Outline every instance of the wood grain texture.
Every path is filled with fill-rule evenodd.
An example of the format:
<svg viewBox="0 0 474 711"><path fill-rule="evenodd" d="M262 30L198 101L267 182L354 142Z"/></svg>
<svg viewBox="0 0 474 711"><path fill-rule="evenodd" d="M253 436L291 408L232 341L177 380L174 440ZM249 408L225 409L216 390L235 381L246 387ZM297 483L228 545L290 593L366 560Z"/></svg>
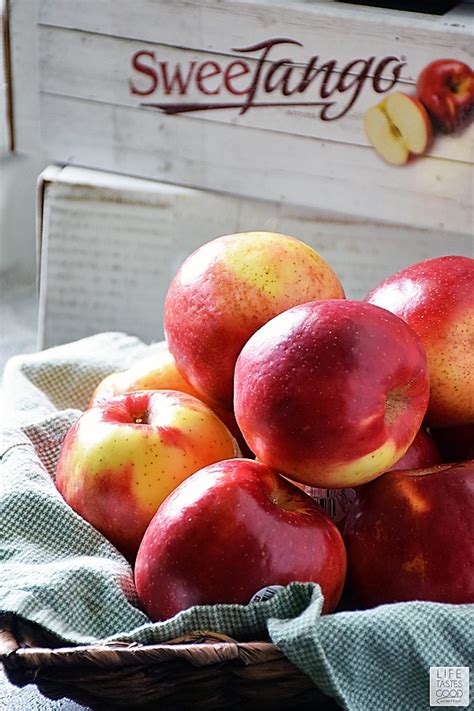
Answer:
<svg viewBox="0 0 474 711"><path fill-rule="evenodd" d="M299 57L305 56L309 48L327 58L335 57L343 64L367 52L380 56L393 53L406 55L408 62L404 78L414 82L423 67L435 57L451 56L455 47L457 57L469 63L472 58L472 9L466 3L441 16L422 15L406 12L342 5L332 0L305 2L301 0L177 0L140 0L131 12L127 0L102 0L94 4L94 12L89 12L90 0L42 0L40 10L39 21L43 24L147 41L213 52L227 53L233 47L246 46L270 36L279 37L296 36L305 46Z"/></svg>
<svg viewBox="0 0 474 711"><path fill-rule="evenodd" d="M173 65L180 63L185 74L191 62L198 64L212 58L224 67L242 55L237 52L220 54L141 42L97 34L42 26L39 30L40 90L44 93L135 108L143 101L153 101L156 97L137 97L130 93L129 81L148 88L150 81L132 70L129 59L140 49L156 53L156 63L166 61ZM194 120L209 121L298 135L362 146L370 146L363 127L363 120L366 110L384 98L376 95L367 80L353 108L343 118L333 121L320 121L318 107L280 107L251 109L243 115L236 110L209 110L191 115ZM474 163L474 123L455 136L438 136L428 149L427 155L466 162ZM165 104L177 101L196 102L203 99L192 82L185 97L177 97L175 93L167 97L161 91L160 98ZM274 57L298 54L307 61L312 54L309 48L302 49L289 45L274 51ZM406 80L397 84L396 90L412 94L416 91L412 82ZM303 78L304 65L293 71L291 85L295 86ZM349 102L350 93L346 99L339 95L336 100L339 107L332 112L336 114ZM310 101L316 99L319 83L300 100ZM271 101L270 97L264 95L260 88L255 97L255 101ZM207 97L211 105L223 100L220 95ZM212 90L217 90L222 83L222 77L212 82ZM248 64L255 67L257 60L251 56L246 56ZM280 140L286 140L289 151L292 147L287 135ZM333 76L331 85L336 84ZM249 83L247 78L241 84Z"/></svg>
<svg viewBox="0 0 474 711"><path fill-rule="evenodd" d="M44 158L50 162L64 162L146 177L180 185L223 191L238 195L345 213L352 217L472 235L473 227L472 198L473 172L470 164L427 157L398 168L384 163L371 148L292 135L286 142L278 132L222 124L179 116L168 116L155 112L47 94L42 96Z"/></svg>

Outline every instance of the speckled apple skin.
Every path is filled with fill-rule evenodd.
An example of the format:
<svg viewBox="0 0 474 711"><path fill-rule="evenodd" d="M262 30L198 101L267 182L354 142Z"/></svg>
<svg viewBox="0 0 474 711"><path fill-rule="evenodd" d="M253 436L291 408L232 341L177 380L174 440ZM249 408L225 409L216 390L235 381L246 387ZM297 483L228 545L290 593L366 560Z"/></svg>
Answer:
<svg viewBox="0 0 474 711"><path fill-rule="evenodd" d="M104 378L95 389L88 407L103 403L115 396L139 390L174 390L189 394L202 400L202 396L194 388L179 372L175 360L167 348L162 351L139 360L128 369L124 371L112 373ZM241 450L247 457L252 455L238 427L233 411L226 410L214 404L204 401L224 423L236 439Z"/></svg>
<svg viewBox="0 0 474 711"><path fill-rule="evenodd" d="M292 306L309 300L344 297L344 291L335 273L322 257L304 243L289 236L264 232L251 232L221 237L204 245L187 258L172 281L167 294L164 310L164 328L169 349L175 358L180 371L206 400L227 409L232 409L234 367L238 354L249 337L262 325L274 316Z"/></svg>
<svg viewBox="0 0 474 711"><path fill-rule="evenodd" d="M154 354L138 360L129 368L123 371L113 373L105 377L95 389L90 401L89 407L99 404L117 395L139 390L159 390L164 389L184 392L199 398L198 393L186 379L182 377L171 354L166 348Z"/></svg>
<svg viewBox="0 0 474 711"><path fill-rule="evenodd" d="M474 423L474 259L461 256L447 256L424 261L411 266L388 278L372 290L367 297L367 301L385 308L403 318L421 338L427 353L430 378L430 400L426 420L427 424L437 427Z"/></svg>
<svg viewBox="0 0 474 711"><path fill-rule="evenodd" d="M56 474L56 487L73 509L108 538L129 560L133 560L146 528L162 501L187 477L208 464L239 455L237 444L226 427L209 408L192 396L175 391L139 391L116 397L87 411L79 418L66 435L59 457Z"/></svg>
<svg viewBox="0 0 474 711"><path fill-rule="evenodd" d="M261 463L245 459L223 461L207 467L194 475L176 489L160 507L145 534L138 553L135 568L135 580L138 596L145 610L152 620L166 619L193 605L224 603L247 604L257 591L268 585L285 585L293 581L320 583L324 598L324 613L336 608L344 584L346 568L346 555L341 535L329 518L312 499Z"/></svg>
<svg viewBox="0 0 474 711"><path fill-rule="evenodd" d="M474 603L474 461L450 465L443 464L429 469L389 472L360 490L347 518L344 533L348 556L350 586L363 606L372 607L381 604L413 600L423 600L446 603Z"/></svg>
<svg viewBox="0 0 474 711"><path fill-rule="evenodd" d="M235 374L235 414L242 433L259 459L295 480L313 487L346 488L363 484L390 468L406 451L418 432L426 410L429 392L425 352L418 337L401 319L373 305L355 301L327 300L297 306L276 317L265 325L247 342L238 359Z"/></svg>

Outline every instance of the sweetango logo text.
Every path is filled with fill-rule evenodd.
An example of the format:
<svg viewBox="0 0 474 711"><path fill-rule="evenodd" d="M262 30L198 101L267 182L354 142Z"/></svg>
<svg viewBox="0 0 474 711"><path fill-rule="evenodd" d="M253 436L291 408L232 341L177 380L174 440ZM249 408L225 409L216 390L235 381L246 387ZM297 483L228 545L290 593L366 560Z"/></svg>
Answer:
<svg viewBox="0 0 474 711"><path fill-rule="evenodd" d="M326 60L314 54L305 62L295 61L288 55L292 47L303 47L302 43L290 38L272 38L247 47L235 48L231 51L245 57L223 57L183 62L170 62L155 49L141 49L132 55L129 88L131 94L141 98L140 106L156 109L168 114L179 114L212 110L233 110L240 114L259 108L276 107L311 107L319 109L320 120L331 121L341 118L351 110L367 82L377 94L383 94L391 90L399 80L405 61L396 56L357 58L340 67L335 59Z"/></svg>

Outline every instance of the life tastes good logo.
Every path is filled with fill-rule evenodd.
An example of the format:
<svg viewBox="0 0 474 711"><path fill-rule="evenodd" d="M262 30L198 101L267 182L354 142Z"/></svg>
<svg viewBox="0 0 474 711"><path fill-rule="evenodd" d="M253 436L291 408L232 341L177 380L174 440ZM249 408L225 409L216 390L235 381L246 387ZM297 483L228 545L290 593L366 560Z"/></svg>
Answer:
<svg viewBox="0 0 474 711"><path fill-rule="evenodd" d="M321 121L338 120L348 113L355 104L364 86L368 82L376 93L383 94L391 90L398 81L405 62L398 56L356 58L340 68L335 59L325 60L316 55L311 56L304 65L282 54L292 47L303 47L302 43L290 38L271 38L248 47L234 48L233 52L248 56L249 60L234 57L184 62L171 62L162 57L157 50L145 49L135 52L131 58L132 76L128 82L131 94L141 98L140 106L157 109L167 114L179 114L212 110L235 110L242 115L252 109L275 107L310 107L318 109ZM185 100L191 95L194 100Z"/></svg>

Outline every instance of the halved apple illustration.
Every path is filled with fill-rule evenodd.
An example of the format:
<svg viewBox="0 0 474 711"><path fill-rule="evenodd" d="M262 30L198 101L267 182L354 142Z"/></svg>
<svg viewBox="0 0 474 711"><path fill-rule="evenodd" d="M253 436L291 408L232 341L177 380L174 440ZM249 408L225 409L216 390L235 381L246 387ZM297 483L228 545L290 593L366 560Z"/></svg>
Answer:
<svg viewBox="0 0 474 711"><path fill-rule="evenodd" d="M367 111L364 118L364 125L367 137L374 148L387 162L397 165L403 165L408 161L410 154L421 155L427 150L431 137L431 122L426 110L421 102L417 99L401 92L397 92L390 95L377 105Z"/></svg>

